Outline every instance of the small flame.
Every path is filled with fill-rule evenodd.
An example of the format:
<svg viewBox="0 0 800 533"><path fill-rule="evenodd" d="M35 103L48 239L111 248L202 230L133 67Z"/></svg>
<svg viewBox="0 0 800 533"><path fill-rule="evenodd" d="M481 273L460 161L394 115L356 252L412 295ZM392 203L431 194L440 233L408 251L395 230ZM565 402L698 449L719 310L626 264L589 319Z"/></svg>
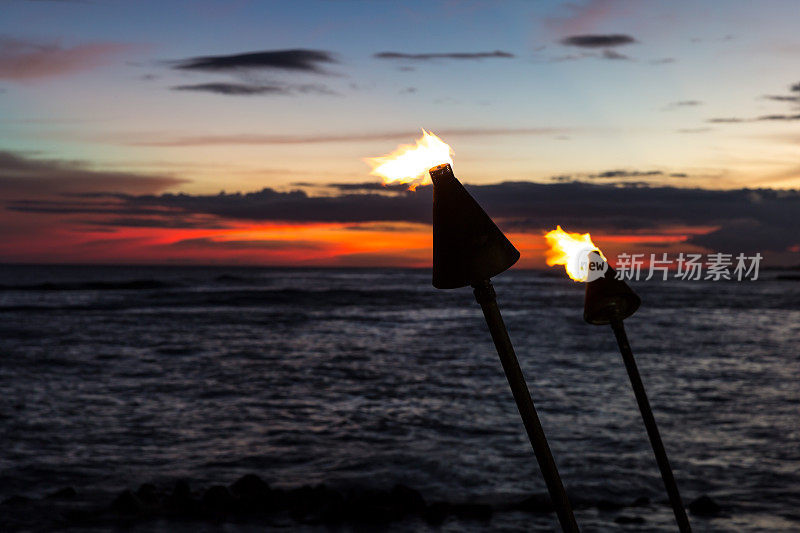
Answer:
<svg viewBox="0 0 800 533"><path fill-rule="evenodd" d="M564 231L559 225L556 229L549 232L544 236L550 247L546 254L546 261L549 266L564 265L567 274L572 280L580 282L588 281L589 273L588 256L590 252L595 251L606 261L608 261L596 245L592 242L590 234L570 233Z"/></svg>
<svg viewBox="0 0 800 533"><path fill-rule="evenodd" d="M380 176L383 180L385 185L398 183L409 184L409 190L413 190L418 186L430 183L429 169L444 163L453 164L451 147L434 134L422 129L423 135L417 140L415 145L401 145L393 152L385 156L366 158L365 161L372 166L371 175Z"/></svg>

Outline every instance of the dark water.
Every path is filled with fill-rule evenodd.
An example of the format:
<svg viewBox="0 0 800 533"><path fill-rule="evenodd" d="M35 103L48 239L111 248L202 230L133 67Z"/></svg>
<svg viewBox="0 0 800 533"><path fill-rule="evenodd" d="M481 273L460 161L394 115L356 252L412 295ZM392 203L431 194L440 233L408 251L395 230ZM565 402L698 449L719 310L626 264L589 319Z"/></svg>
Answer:
<svg viewBox="0 0 800 533"><path fill-rule="evenodd" d="M0 267L0 499L16 494L38 497L66 484L98 500L143 482L167 483L183 477L198 485L229 482L245 472L257 472L273 485L291 487L322 481L335 486L389 487L398 481L417 488L429 499L503 502L546 491L479 309L469 290L437 291L429 285L429 272L409 270L308 270L232 268L6 267ZM723 506L722 516L690 517L697 531L800 531L800 355L800 283L767 273L757 282L634 282L644 301L641 310L625 323L686 503L706 493ZM674 531L674 524L652 456L611 330L581 322L583 287L551 273L512 271L495 280L499 301L567 488L576 501L630 501L644 494L656 502L647 507L615 512L581 507L575 515L586 531L622 529L614 520L620 513L645 517L646 526L627 526L629 530ZM552 530L555 516L496 512L491 527ZM486 524L449 521L442 530L484 529ZM412 523L395 525L396 530L424 527Z"/></svg>

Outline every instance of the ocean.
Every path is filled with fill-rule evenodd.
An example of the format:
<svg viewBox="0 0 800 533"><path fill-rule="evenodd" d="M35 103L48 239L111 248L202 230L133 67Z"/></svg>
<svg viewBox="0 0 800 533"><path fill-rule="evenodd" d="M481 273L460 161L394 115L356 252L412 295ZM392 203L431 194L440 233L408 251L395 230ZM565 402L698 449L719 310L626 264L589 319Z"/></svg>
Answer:
<svg viewBox="0 0 800 533"><path fill-rule="evenodd" d="M449 516L438 526L412 516L384 526L394 531L553 531L558 527L554 514L523 511L512 504L546 491L482 315L469 289L438 291L431 286L429 270L375 269L298 269L231 267L1 266L0 271L0 501L0 527L45 530L63 523L57 514L70 506L107 505L122 491L147 483L168 488L181 478L198 490L255 472L273 487L289 490L322 483L339 491L390 489L398 483L417 489L426 501L476 502L493 506L491 518ZM707 495L721 507L717 514L689 514L695 531L800 531L800 282L792 272L764 271L756 282L633 281L644 303L625 325L685 503ZM676 527L611 328L583 323L583 286L553 271L512 270L494 279L498 301L577 518L584 531L674 531ZM126 527L141 531L203 530L162 518L129 522ZM274 527L326 532L328 525L279 520ZM66 503L44 497L65 486L77 493ZM252 524L240 521L225 524L225 531L251 531ZM107 528L107 522L79 526L91 530Z"/></svg>

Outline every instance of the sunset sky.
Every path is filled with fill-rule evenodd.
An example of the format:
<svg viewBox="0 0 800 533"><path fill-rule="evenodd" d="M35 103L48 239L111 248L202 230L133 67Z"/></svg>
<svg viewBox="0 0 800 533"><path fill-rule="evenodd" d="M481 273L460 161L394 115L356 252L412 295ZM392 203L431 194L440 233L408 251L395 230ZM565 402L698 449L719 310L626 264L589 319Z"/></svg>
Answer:
<svg viewBox="0 0 800 533"><path fill-rule="evenodd" d="M682 1L596 0L564 2L168 1L0 1L0 262L167 263L345 266L426 266L430 264L430 186L411 191L380 185L363 158L385 154L418 137L423 127L436 133L454 148L455 173L522 252L521 267L543 266L544 232L560 224L570 231L590 232L609 256L621 252L761 252L771 264L800 264L800 70L800 9L795 1Z"/></svg>

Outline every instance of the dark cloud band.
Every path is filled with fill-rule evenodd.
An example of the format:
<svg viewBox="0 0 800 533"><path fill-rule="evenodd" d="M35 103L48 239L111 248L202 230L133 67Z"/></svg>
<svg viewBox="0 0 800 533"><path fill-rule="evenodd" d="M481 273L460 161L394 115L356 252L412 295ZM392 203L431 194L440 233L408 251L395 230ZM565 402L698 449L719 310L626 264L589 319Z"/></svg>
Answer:
<svg viewBox="0 0 800 533"><path fill-rule="evenodd" d="M713 190L671 187L650 187L639 184L565 182L545 184L526 182L507 182L498 184L469 186L469 190L487 211L508 230L537 233L559 224L569 228L631 232L650 231L671 226L716 227L715 231L689 239L691 243L723 251L784 250L800 244L800 191L761 189ZM315 223L331 222L342 223L391 222L430 223L431 186L421 187L414 193L403 191L378 191L360 183L353 191L337 183L335 187L344 193L337 196L312 196L300 190L285 192L269 189L248 193L225 193L210 195L171 194L151 195L89 195L82 201L76 196L64 201L11 201L6 207L17 212L74 214L79 215L140 217L147 216L156 226L161 219L166 227L176 219L201 216L216 217L219 222L238 220L243 221ZM760 242L754 243L750 235L759 235Z"/></svg>
<svg viewBox="0 0 800 533"><path fill-rule="evenodd" d="M567 46L572 46L586 48L607 48L625 45L637 42L632 36L624 34L587 34L585 35L575 35L567 37L561 40L560 43Z"/></svg>
<svg viewBox="0 0 800 533"><path fill-rule="evenodd" d="M196 57L178 61L172 68L184 70L209 71L213 72L264 69L270 69L318 73L323 73L322 65L336 63L332 53L323 50L301 49L261 51L229 55L207 56Z"/></svg>
<svg viewBox="0 0 800 533"><path fill-rule="evenodd" d="M208 83L174 86L171 90L181 91L204 92L229 96L254 96L277 95L308 94L334 94L336 93L323 85L315 84L290 85L274 84L269 85L265 84L230 83L219 82L217 83Z"/></svg>

